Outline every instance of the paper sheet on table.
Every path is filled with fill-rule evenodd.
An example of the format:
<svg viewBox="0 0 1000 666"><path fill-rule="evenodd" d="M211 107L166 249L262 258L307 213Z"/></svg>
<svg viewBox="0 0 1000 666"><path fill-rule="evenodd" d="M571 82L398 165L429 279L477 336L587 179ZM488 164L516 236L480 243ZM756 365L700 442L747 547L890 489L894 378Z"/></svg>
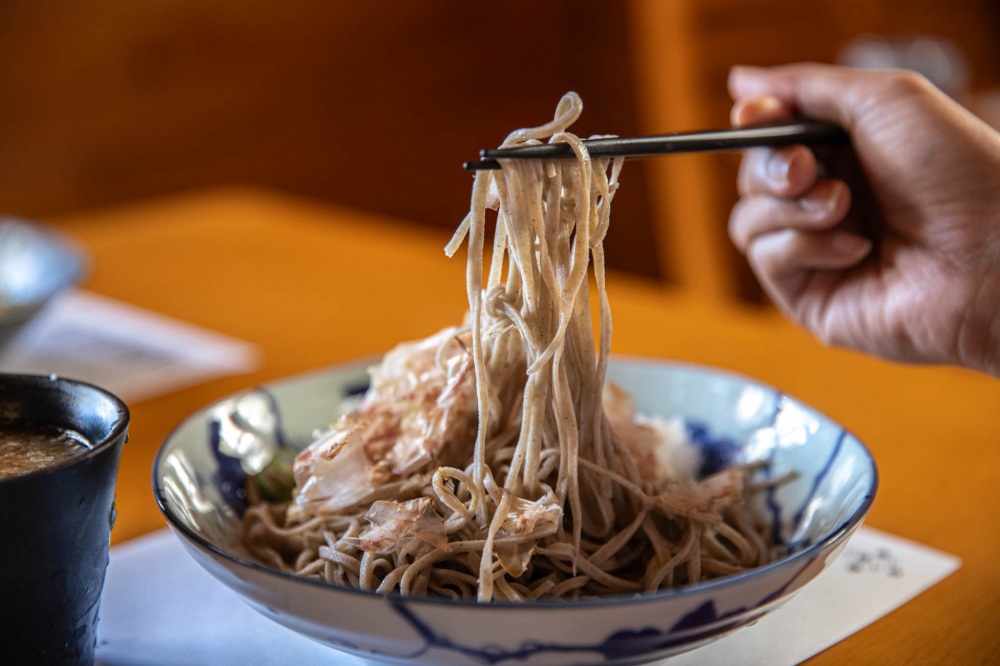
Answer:
<svg viewBox="0 0 1000 666"><path fill-rule="evenodd" d="M21 331L0 359L0 371L39 374L55 374L96 384L130 402L166 393L215 378L252 371L257 364L258 351L253 345L119 301L85 291L70 291L61 295Z"/></svg>
<svg viewBox="0 0 1000 666"><path fill-rule="evenodd" d="M97 655L98 666L127 666L154 663L164 666L211 664L219 666L253 666L271 664L358 666L369 662L329 649L264 618L195 563L172 532L162 531L113 548L102 604ZM782 607L755 624L697 650L660 662L665 666L685 666L690 664L790 666L804 661L888 613L955 571L960 565L958 558L871 528L861 528L832 565Z"/></svg>

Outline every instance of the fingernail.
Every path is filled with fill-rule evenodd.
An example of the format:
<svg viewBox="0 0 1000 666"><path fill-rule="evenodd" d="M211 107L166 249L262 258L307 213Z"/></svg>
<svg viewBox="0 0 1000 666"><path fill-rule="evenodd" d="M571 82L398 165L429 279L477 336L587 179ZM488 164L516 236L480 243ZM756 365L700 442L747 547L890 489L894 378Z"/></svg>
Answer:
<svg viewBox="0 0 1000 666"><path fill-rule="evenodd" d="M810 213L818 215L823 215L828 213L836 207L843 192L843 186L837 182L833 182L825 187L821 184L812 192L800 200L802 208Z"/></svg>
<svg viewBox="0 0 1000 666"><path fill-rule="evenodd" d="M845 255L855 256L859 259L865 256L871 251L872 245L872 241L868 238L848 233L837 233L832 236L831 243L834 248Z"/></svg>
<svg viewBox="0 0 1000 666"><path fill-rule="evenodd" d="M788 185L789 181L788 178L791 162L778 153L776 153L769 158L766 164L766 171L768 179L775 184L783 187Z"/></svg>
<svg viewBox="0 0 1000 666"><path fill-rule="evenodd" d="M783 112L783 104L778 98L770 95L764 95L748 99L738 100L731 111L731 123L736 126L773 119Z"/></svg>

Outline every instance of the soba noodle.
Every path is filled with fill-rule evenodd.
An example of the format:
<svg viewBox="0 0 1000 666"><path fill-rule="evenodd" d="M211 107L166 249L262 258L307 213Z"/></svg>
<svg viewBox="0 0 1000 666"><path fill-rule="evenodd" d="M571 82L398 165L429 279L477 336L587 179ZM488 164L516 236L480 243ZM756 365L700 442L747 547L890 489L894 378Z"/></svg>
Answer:
<svg viewBox="0 0 1000 666"><path fill-rule="evenodd" d="M361 403L295 459L295 496L289 504L259 503L244 518L245 542L257 558L280 569L364 589L462 598L524 600L642 593L733 573L765 563L772 556L769 542L746 508L744 470L730 469L696 480L690 465L666 460L679 455L666 422L636 415L630 396L605 382L612 327L606 288L603 245L622 162L591 159L582 140L567 131L583 109L579 97L571 92L562 98L551 123L511 133L504 146L550 141L570 144L576 160L503 160L503 169L476 174L470 210L446 250L450 256L466 241L469 314L466 322L422 341L400 345L372 373L372 385ZM488 272L484 265L488 208L498 211Z"/></svg>

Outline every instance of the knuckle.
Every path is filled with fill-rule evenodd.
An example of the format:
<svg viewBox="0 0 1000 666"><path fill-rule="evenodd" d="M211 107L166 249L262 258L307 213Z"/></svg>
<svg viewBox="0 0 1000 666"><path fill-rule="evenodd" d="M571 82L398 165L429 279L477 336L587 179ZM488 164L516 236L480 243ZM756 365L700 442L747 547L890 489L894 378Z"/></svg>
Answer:
<svg viewBox="0 0 1000 666"><path fill-rule="evenodd" d="M926 77L912 70L893 70L885 73L883 79L883 84L887 93L894 96L910 96L925 93L930 85L931 85Z"/></svg>

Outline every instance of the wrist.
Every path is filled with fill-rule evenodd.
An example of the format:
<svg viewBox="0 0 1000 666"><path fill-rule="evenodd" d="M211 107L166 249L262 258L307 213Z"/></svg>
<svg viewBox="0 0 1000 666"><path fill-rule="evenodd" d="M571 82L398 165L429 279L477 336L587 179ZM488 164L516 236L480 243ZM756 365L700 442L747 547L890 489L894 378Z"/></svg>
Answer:
<svg viewBox="0 0 1000 666"><path fill-rule="evenodd" d="M960 365L989 374L1000 379L1000 275L982 282L976 297L968 310L960 333L958 361Z"/></svg>

